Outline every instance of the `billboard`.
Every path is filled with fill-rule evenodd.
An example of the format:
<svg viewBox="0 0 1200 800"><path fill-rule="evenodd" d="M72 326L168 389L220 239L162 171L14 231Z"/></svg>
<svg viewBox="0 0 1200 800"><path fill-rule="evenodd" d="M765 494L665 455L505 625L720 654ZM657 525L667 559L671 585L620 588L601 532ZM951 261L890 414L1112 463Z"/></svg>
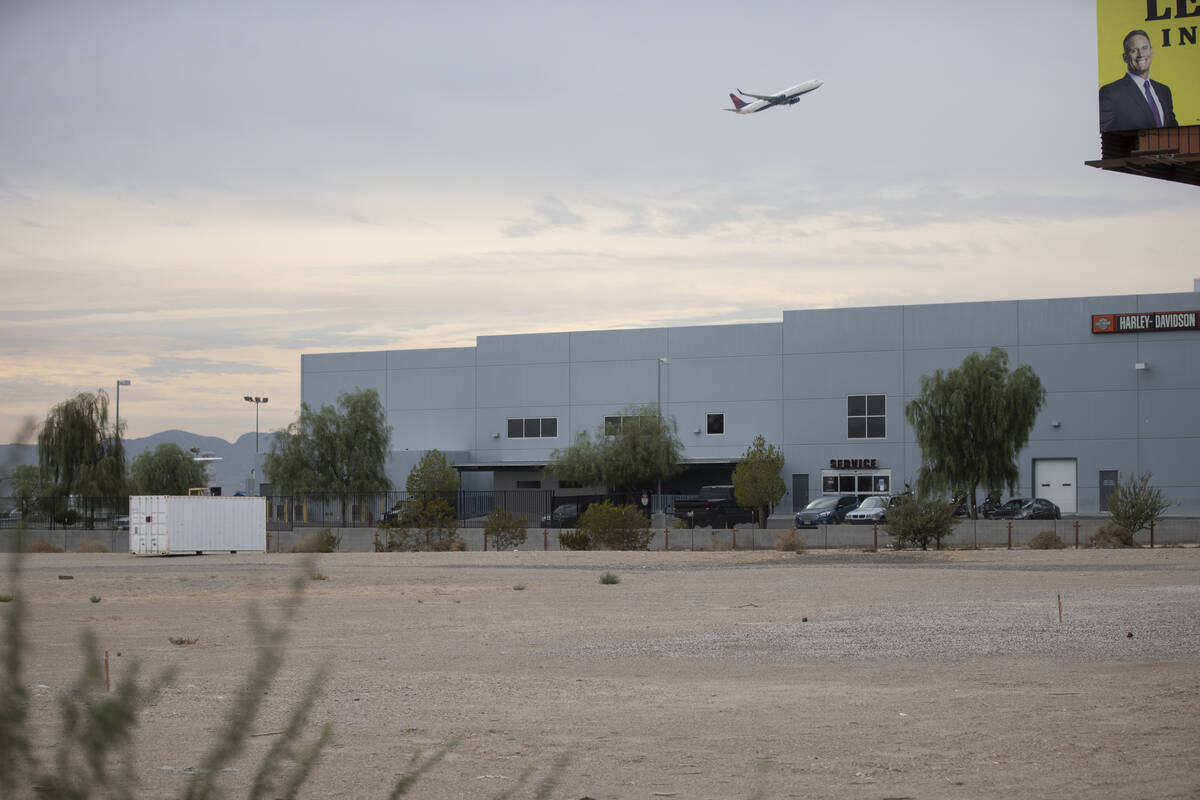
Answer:
<svg viewBox="0 0 1200 800"><path fill-rule="evenodd" d="M1099 120L1101 132L1197 125L1200 121L1200 0L1097 0L1099 100Z"/></svg>

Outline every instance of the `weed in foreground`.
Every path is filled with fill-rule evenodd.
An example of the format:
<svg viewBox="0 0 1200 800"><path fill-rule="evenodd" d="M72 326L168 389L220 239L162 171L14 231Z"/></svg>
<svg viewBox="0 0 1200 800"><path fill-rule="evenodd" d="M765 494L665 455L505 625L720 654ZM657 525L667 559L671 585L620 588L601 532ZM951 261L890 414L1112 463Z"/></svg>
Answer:
<svg viewBox="0 0 1200 800"><path fill-rule="evenodd" d="M611 572L605 572L600 576L599 581L602 584L607 585L611 585L620 583L620 577Z"/></svg>

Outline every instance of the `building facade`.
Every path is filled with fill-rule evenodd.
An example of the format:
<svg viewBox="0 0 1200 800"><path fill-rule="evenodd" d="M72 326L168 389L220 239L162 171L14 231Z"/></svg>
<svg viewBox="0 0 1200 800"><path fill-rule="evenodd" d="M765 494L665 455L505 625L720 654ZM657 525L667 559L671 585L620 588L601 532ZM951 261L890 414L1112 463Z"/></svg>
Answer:
<svg viewBox="0 0 1200 800"><path fill-rule="evenodd" d="M438 448L462 470L467 488L559 488L541 469L554 449L568 446L577 431L603 429L631 405L657 403L676 424L689 471L663 486L663 493L691 492L702 484L728 482L732 467L758 434L783 449L788 493L776 511L802 507L809 499L826 493L889 494L915 483L922 457L903 412L927 374L957 367L969 353L999 347L1008 352L1010 366L1031 365L1048 396L1020 460L1019 496L1047 497L1069 514L1099 514L1115 481L1148 470L1172 503L1169 514L1200 514L1200 291L1182 293L785 311L780 322L478 337L474 347L302 355L302 400L313 407L334 403L340 393L366 387L380 392L393 431L390 470L398 486L423 452Z"/></svg>

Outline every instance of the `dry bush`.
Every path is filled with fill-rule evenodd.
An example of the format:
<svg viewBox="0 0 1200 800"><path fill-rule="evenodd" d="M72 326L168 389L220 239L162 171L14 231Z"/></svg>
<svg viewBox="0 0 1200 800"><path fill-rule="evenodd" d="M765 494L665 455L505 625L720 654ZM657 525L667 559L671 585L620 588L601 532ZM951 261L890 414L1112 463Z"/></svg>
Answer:
<svg viewBox="0 0 1200 800"><path fill-rule="evenodd" d="M1086 543L1089 547L1101 549L1109 549L1132 548L1141 546L1134 541L1133 534L1127 529L1114 523L1105 523L1090 535Z"/></svg>
<svg viewBox="0 0 1200 800"><path fill-rule="evenodd" d="M805 539L799 536L794 529L782 531L777 535L775 540L774 549L778 551L789 552L803 552L805 548L806 543Z"/></svg>
<svg viewBox="0 0 1200 800"><path fill-rule="evenodd" d="M1041 550L1050 549L1064 549L1068 545L1052 530L1043 530L1034 536L1028 544L1028 548Z"/></svg>
<svg viewBox="0 0 1200 800"><path fill-rule="evenodd" d="M296 553L331 553L336 551L340 545L341 536L332 533L330 529L325 528L308 534L290 548L289 552Z"/></svg>
<svg viewBox="0 0 1200 800"><path fill-rule="evenodd" d="M732 542L731 540L724 540L715 535L712 535L706 549L710 551L728 551L733 549Z"/></svg>
<svg viewBox="0 0 1200 800"><path fill-rule="evenodd" d="M111 552L109 547L101 541L94 539L85 539L78 544L75 550L76 553L107 553Z"/></svg>
<svg viewBox="0 0 1200 800"><path fill-rule="evenodd" d="M32 541L27 548L27 552L32 553L61 553L65 552L65 547L38 539Z"/></svg>

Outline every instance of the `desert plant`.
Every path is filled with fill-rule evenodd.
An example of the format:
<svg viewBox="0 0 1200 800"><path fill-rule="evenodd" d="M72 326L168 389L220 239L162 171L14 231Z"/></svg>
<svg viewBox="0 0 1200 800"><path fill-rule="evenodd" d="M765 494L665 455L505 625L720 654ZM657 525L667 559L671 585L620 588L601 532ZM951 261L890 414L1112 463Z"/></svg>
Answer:
<svg viewBox="0 0 1200 800"><path fill-rule="evenodd" d="M501 509L494 509L485 516L484 532L496 549L501 550L515 549L526 542L527 536L525 521L522 517L508 513Z"/></svg>
<svg viewBox="0 0 1200 800"><path fill-rule="evenodd" d="M894 537L896 549L901 549L907 546L918 546L925 551L931 542L935 543L936 549L940 549L942 539L953 535L954 520L952 507L941 499L933 498L916 498L909 496L903 498L896 506L888 511L886 527L888 535Z"/></svg>
<svg viewBox="0 0 1200 800"><path fill-rule="evenodd" d="M1129 530L1115 523L1104 523L1087 538L1087 547L1102 549L1114 549L1139 547L1138 543L1134 540L1133 535Z"/></svg>
<svg viewBox="0 0 1200 800"><path fill-rule="evenodd" d="M1160 520L1170 504L1165 498L1162 489L1150 485L1152 475L1149 471L1136 475L1130 475L1126 481L1118 482L1108 501L1108 509L1115 524L1126 530L1132 535Z"/></svg>
<svg viewBox="0 0 1200 800"><path fill-rule="evenodd" d="M296 553L331 553L336 551L339 547L342 539L341 535L332 533L330 529L326 528L307 534L290 548L289 552Z"/></svg>
<svg viewBox="0 0 1200 800"><path fill-rule="evenodd" d="M13 595L6 593L2 593L0 596L0 602L6 603L13 601Z"/></svg>
<svg viewBox="0 0 1200 800"><path fill-rule="evenodd" d="M110 548L101 541L94 539L85 539L77 545L75 552L80 553L110 553Z"/></svg>
<svg viewBox="0 0 1200 800"><path fill-rule="evenodd" d="M803 552L806 545L805 539L797 535L794 529L782 531L776 536L774 548L779 551L790 552Z"/></svg>
<svg viewBox="0 0 1200 800"><path fill-rule="evenodd" d="M31 541L26 552L33 553L64 553L66 549L59 545L38 539Z"/></svg>
<svg viewBox="0 0 1200 800"><path fill-rule="evenodd" d="M608 585L612 585L620 583L620 577L613 573L607 571L600 576L599 581L601 584Z"/></svg>
<svg viewBox="0 0 1200 800"><path fill-rule="evenodd" d="M636 506L630 505L617 506L606 500L589 506L580 517L576 526L577 531L587 534L592 547L616 550L646 550L654 534L649 528L648 520Z"/></svg>
<svg viewBox="0 0 1200 800"><path fill-rule="evenodd" d="M515 591L522 591L526 589L526 585L518 583L513 585L512 589Z"/></svg>
<svg viewBox="0 0 1200 800"><path fill-rule="evenodd" d="M558 540L561 549L572 550L589 550L591 543L589 535L583 531L569 531L563 531L558 534Z"/></svg>
<svg viewBox="0 0 1200 800"><path fill-rule="evenodd" d="M311 580L318 581L323 581L328 580L328 576L321 572L317 570L313 570L309 576Z"/></svg>
<svg viewBox="0 0 1200 800"><path fill-rule="evenodd" d="M98 603L101 602L101 597L97 595L92 595L90 598L90 602L94 603Z"/></svg>
<svg viewBox="0 0 1200 800"><path fill-rule="evenodd" d="M1027 545L1031 549L1064 549L1068 545L1052 530L1043 530L1034 536Z"/></svg>

